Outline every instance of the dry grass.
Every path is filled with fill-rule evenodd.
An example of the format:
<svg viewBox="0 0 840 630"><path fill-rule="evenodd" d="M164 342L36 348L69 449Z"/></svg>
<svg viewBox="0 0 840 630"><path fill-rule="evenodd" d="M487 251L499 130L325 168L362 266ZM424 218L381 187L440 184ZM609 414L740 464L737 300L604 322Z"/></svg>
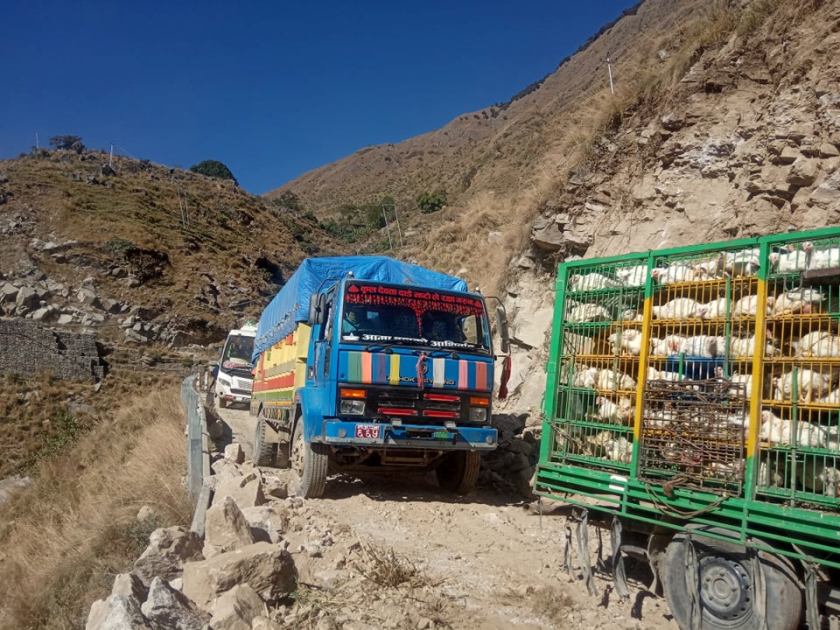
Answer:
<svg viewBox="0 0 840 630"><path fill-rule="evenodd" d="M364 577L375 584L384 588L397 588L403 586L414 588L440 585L440 581L434 582L408 558L397 553L392 549L386 549L362 544L361 549L362 560L356 564L356 570Z"/></svg>
<svg viewBox="0 0 840 630"><path fill-rule="evenodd" d="M147 544L148 535L155 524L188 524L191 508L180 479L184 471L183 420L175 387L138 397L84 435L72 449L39 464L33 487L6 507L0 515L0 628L82 628L91 601L107 593L114 575L127 569ZM141 505L150 505L159 516L158 523L137 523L136 514Z"/></svg>
<svg viewBox="0 0 840 630"><path fill-rule="evenodd" d="M536 588L528 587L522 592L518 592L511 589L503 593L500 597L501 602L513 606L525 606L535 613L550 622L553 626L564 627L567 621L568 613L576 607L574 599L564 591L557 587L551 586L541 586Z"/></svg>

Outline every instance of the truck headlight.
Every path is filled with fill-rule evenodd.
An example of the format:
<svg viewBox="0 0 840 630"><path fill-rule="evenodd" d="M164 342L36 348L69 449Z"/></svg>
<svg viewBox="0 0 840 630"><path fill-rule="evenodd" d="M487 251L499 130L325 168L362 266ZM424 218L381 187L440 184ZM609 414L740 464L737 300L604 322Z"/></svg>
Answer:
<svg viewBox="0 0 840 630"><path fill-rule="evenodd" d="M346 400L341 400L339 411L341 415L363 415L365 411L365 402L362 400Z"/></svg>
<svg viewBox="0 0 840 630"><path fill-rule="evenodd" d="M471 407L469 411L469 420L472 422L487 422L487 409L480 407Z"/></svg>

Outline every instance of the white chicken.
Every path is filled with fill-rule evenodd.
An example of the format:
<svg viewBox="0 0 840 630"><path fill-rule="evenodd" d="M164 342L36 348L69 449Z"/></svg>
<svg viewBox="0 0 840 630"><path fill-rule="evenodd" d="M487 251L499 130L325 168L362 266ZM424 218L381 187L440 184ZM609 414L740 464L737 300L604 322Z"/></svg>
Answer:
<svg viewBox="0 0 840 630"><path fill-rule="evenodd" d="M733 277L746 276L754 276L758 271L760 267L759 256L761 252L757 249L747 249L733 253L726 253L724 259L724 268L727 274Z"/></svg>
<svg viewBox="0 0 840 630"><path fill-rule="evenodd" d="M735 385L745 385L744 391L737 387L730 388L730 394L734 396L742 394L748 399L751 397L752 391L752 386L753 378L752 374L747 374L733 373L730 377L730 381Z"/></svg>
<svg viewBox="0 0 840 630"><path fill-rule="evenodd" d="M651 276L656 280L659 285L667 285L676 283L693 281L698 279L698 275L693 266L677 264L666 267L660 267L656 268L651 271Z"/></svg>
<svg viewBox="0 0 840 630"><path fill-rule="evenodd" d="M678 355L684 351L687 341L687 337L680 335L668 335L661 339L651 339L651 356L663 357Z"/></svg>
<svg viewBox="0 0 840 630"><path fill-rule="evenodd" d="M589 273L585 274L572 276L568 282L568 287L575 291L586 291L620 287L623 285L620 281L605 275L597 273Z"/></svg>
<svg viewBox="0 0 840 630"><path fill-rule="evenodd" d="M797 477L805 490L813 493L835 498L840 496L840 470L834 467L827 466L822 462L813 460L809 462L799 464L797 471Z"/></svg>
<svg viewBox="0 0 840 630"><path fill-rule="evenodd" d="M796 445L804 447L824 448L828 442L825 430L816 424L804 421L798 421L795 437L794 434L791 420L779 418L770 411L765 409L761 413L762 422L759 435L760 439L774 444L793 445L792 437L796 440Z"/></svg>
<svg viewBox="0 0 840 630"><path fill-rule="evenodd" d="M727 309L727 297L723 297L714 300L704 305L703 319L717 319L726 317Z"/></svg>
<svg viewBox="0 0 840 630"><path fill-rule="evenodd" d="M610 312L602 305L585 303L586 304L580 304L572 308L568 313L566 319L568 322L579 323L585 323L589 322L611 320Z"/></svg>
<svg viewBox="0 0 840 630"><path fill-rule="evenodd" d="M609 441L605 446L607 459L625 464L629 464L632 459L633 444L624 437L619 437Z"/></svg>
<svg viewBox="0 0 840 630"><path fill-rule="evenodd" d="M572 386L574 387L595 389L599 370L595 367L579 366L575 366L572 378Z"/></svg>
<svg viewBox="0 0 840 630"><path fill-rule="evenodd" d="M647 372L647 381L656 380L679 381L680 377L678 373L665 370L659 370L653 367L648 367Z"/></svg>
<svg viewBox="0 0 840 630"><path fill-rule="evenodd" d="M603 421L615 423L628 424L632 421L634 413L631 400L625 397L619 397L617 404L608 398L600 396L596 398L597 414L598 418Z"/></svg>
<svg viewBox="0 0 840 630"><path fill-rule="evenodd" d="M615 272L616 277L620 280L623 285L627 287L637 287L644 286L647 280L648 274L647 265L640 265L617 269Z"/></svg>
<svg viewBox="0 0 840 630"><path fill-rule="evenodd" d="M776 297L772 306L771 313L774 316L780 316L791 315L799 313L808 313L816 311L823 299L822 293L819 290L799 288L783 293Z"/></svg>
<svg viewBox="0 0 840 630"><path fill-rule="evenodd" d="M769 462L765 460L760 461L758 477L756 481L757 485L764 487L781 487L784 483L784 478L780 471L780 467L778 462Z"/></svg>
<svg viewBox="0 0 840 630"><path fill-rule="evenodd" d="M723 271L725 264L725 258L723 254L699 262L693 265L694 274L696 280L710 280L719 278Z"/></svg>
<svg viewBox="0 0 840 630"><path fill-rule="evenodd" d="M566 331L563 335L564 354L569 355L590 355L594 353L595 342L592 338L582 335Z"/></svg>
<svg viewBox="0 0 840 630"><path fill-rule="evenodd" d="M596 385L598 390L610 391L611 390L634 390L636 387L636 381L628 375L621 372L617 372L610 369L603 369L598 372Z"/></svg>
<svg viewBox="0 0 840 630"><path fill-rule="evenodd" d="M754 357L756 346L756 335L748 337L739 337L733 336L730 340L730 357ZM774 356L778 354L779 350L770 339L765 339L765 356Z"/></svg>
<svg viewBox="0 0 840 630"><path fill-rule="evenodd" d="M808 269L824 269L840 267L840 247L830 247L823 249L812 249L808 265Z"/></svg>
<svg viewBox="0 0 840 630"><path fill-rule="evenodd" d="M652 307L653 316L659 319L687 319L691 318L702 317L705 312L705 305L702 304L691 298L676 298L662 305Z"/></svg>
<svg viewBox="0 0 840 630"><path fill-rule="evenodd" d="M712 358L725 352L725 338L720 336L700 335L688 337L686 340L682 351L687 355L696 356L707 358Z"/></svg>
<svg viewBox="0 0 840 630"><path fill-rule="evenodd" d="M821 398L817 401L821 404L829 404L840 405L840 389L835 389L827 395Z"/></svg>
<svg viewBox="0 0 840 630"><path fill-rule="evenodd" d="M732 316L754 316L758 313L759 305L759 300L757 295L750 295L737 300L732 307ZM774 301L774 297L769 295L766 299L766 314L770 315Z"/></svg>
<svg viewBox="0 0 840 630"><path fill-rule="evenodd" d="M813 248L812 242L805 242L802 250L796 250L792 245L787 248L788 252L773 252L769 254L769 260L771 268L775 273L791 273L803 271L807 268L808 260Z"/></svg>
<svg viewBox="0 0 840 630"><path fill-rule="evenodd" d="M827 331L813 331L802 336L798 341L793 343L797 356L806 357L840 357L840 338Z"/></svg>
<svg viewBox="0 0 840 630"><path fill-rule="evenodd" d="M635 309L625 309L622 313L620 317L621 321L643 321L643 315Z"/></svg>
<svg viewBox="0 0 840 630"><path fill-rule="evenodd" d="M634 329L627 329L613 333L610 337L610 342L613 354L618 354L636 356L640 355L642 344L643 336L641 331Z"/></svg>
<svg viewBox="0 0 840 630"><path fill-rule="evenodd" d="M833 378L831 374L818 372L808 369L800 369L796 380L799 396L799 402L809 403L824 396L830 392ZM773 380L774 390L774 399L778 401L791 401L794 379L794 373L791 371Z"/></svg>

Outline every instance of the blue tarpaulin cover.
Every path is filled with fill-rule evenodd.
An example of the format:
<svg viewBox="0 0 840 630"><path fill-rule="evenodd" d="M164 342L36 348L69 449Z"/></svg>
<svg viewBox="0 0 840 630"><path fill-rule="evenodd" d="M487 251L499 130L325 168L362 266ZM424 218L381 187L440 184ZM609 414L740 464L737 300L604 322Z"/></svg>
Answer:
<svg viewBox="0 0 840 630"><path fill-rule="evenodd" d="M264 310L259 321L254 346L253 362L261 353L292 332L297 323L308 319L310 295L327 288L351 272L355 278L394 284L403 284L434 289L463 292L468 291L466 282L458 278L384 256L350 256L342 257L306 258Z"/></svg>

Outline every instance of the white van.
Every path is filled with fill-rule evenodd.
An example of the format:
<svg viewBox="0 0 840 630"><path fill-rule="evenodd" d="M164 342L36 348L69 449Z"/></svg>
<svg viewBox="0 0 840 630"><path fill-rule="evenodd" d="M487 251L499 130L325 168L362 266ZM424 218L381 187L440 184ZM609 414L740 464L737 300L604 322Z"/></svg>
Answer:
<svg viewBox="0 0 840 630"><path fill-rule="evenodd" d="M224 408L233 403L250 404L253 381L253 365L251 361L256 327L252 324L247 324L239 328L230 331L225 342L219 362L215 386L215 393L218 407Z"/></svg>

